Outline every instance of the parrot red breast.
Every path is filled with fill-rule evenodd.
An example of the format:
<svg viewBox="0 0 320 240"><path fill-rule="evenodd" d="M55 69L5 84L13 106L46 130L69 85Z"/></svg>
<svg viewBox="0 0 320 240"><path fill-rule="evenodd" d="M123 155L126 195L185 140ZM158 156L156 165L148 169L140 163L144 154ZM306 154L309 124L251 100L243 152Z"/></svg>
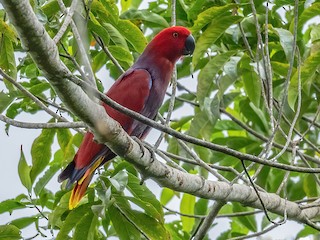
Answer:
<svg viewBox="0 0 320 240"><path fill-rule="evenodd" d="M179 26L173 26L165 29L158 33L150 43L146 47L144 51L134 64L123 74L119 78L111 87L106 94L109 97L123 106L141 114L151 119L155 118L164 98L166 90L171 79L175 63L184 55L189 55L193 53L195 46L195 42L193 37L187 28ZM69 208L74 209L84 195L96 169L104 164L116 156L106 145L95 142L93 133L87 132L73 160L62 172L57 179L60 183L68 178L67 189L75 182L69 202ZM134 136L140 139L144 139L150 130L150 127L122 113L103 103L103 105L108 115L120 123L122 127L130 136Z"/></svg>

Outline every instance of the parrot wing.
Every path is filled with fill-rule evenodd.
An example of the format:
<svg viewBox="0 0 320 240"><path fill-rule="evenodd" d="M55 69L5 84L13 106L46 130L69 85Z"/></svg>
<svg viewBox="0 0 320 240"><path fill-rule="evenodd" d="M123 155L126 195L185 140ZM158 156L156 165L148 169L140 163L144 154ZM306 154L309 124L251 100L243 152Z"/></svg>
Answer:
<svg viewBox="0 0 320 240"><path fill-rule="evenodd" d="M67 187L71 185L72 183L77 182L72 192L69 203L69 208L71 209L75 207L84 195L87 188L97 168L116 156L108 147L103 144L100 144L94 141L94 137L92 133L88 132L85 136L83 141L78 151L73 160L59 176L59 182L68 179ZM109 97L121 105L139 113L143 112L147 99L149 98L150 90L152 86L152 79L150 73L144 69L130 69L120 77L112 86L106 94ZM108 115L120 123L120 124L130 136L134 129L132 128L134 120L128 116L103 103L103 105ZM138 138L143 133L135 134Z"/></svg>

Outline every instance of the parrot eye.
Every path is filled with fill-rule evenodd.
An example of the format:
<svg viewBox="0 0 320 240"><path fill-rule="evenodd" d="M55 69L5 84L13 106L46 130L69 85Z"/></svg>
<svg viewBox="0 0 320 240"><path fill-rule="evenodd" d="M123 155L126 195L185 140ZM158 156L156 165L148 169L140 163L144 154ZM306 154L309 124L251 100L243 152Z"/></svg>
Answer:
<svg viewBox="0 0 320 240"><path fill-rule="evenodd" d="M175 32L172 34L174 38L176 38L180 35L176 32Z"/></svg>

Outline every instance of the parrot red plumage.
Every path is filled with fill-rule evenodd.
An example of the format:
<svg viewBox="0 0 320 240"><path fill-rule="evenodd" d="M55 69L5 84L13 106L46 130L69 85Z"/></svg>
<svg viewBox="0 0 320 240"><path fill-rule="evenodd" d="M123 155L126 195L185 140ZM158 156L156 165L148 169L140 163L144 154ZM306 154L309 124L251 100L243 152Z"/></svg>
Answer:
<svg viewBox="0 0 320 240"><path fill-rule="evenodd" d="M158 111L163 101L165 93L171 78L174 66L177 60L184 55L189 55L193 53L195 46L194 39L188 29L180 26L165 28L149 43L143 53L132 66L123 74L119 78L112 86L106 94L109 97L118 103L151 119L155 119ZM69 203L69 209L74 208L85 194L85 192L97 168L116 156L108 147L103 144L99 144L94 141L94 137L92 133L88 132L84 137L79 149L73 160L63 171L58 178L60 183L68 178L67 188L76 182L71 195ZM133 119L122 113L103 103L103 105L108 115L120 123L123 128L130 136L134 136L140 139L144 139L149 131L150 127L138 121Z"/></svg>

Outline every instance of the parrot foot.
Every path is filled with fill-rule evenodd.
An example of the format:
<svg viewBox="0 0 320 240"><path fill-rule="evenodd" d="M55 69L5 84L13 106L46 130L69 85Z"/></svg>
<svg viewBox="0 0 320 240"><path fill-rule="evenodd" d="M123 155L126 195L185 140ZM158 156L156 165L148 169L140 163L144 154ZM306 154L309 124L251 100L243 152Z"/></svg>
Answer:
<svg viewBox="0 0 320 240"><path fill-rule="evenodd" d="M151 159L150 163L154 162L154 161L156 158L154 150L149 144L143 142L138 138L134 136L132 136L132 139L136 141L139 145L142 153L141 159L144 156L145 152L145 148L149 151L151 155Z"/></svg>
<svg viewBox="0 0 320 240"><path fill-rule="evenodd" d="M136 141L139 145L142 153L141 159L143 157L145 153L145 149L147 149L150 153L151 157L149 158L151 159L150 164L154 162L156 158L154 150L149 144L143 142L138 138L134 136L132 136L132 139ZM140 172L141 177L140 184L141 186L147 178L145 175ZM148 169L148 167L145 168Z"/></svg>

